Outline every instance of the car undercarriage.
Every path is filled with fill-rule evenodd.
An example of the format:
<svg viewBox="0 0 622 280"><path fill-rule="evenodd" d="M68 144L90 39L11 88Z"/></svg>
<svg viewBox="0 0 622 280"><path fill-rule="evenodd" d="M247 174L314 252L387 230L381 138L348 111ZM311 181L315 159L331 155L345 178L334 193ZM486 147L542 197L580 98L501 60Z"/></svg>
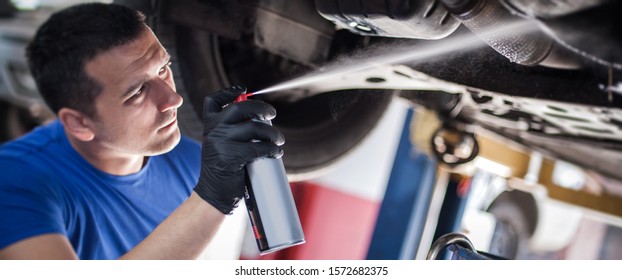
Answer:
<svg viewBox="0 0 622 280"><path fill-rule="evenodd" d="M232 84L244 84L253 92L293 79L324 73L324 78L258 97L275 104L280 114L275 123L287 137L285 165L290 175L302 175L335 162L359 143L373 127L392 98L402 98L437 112L445 126L469 133L485 129L546 153L618 178L616 167L620 160L620 102L621 38L617 13L621 5L615 1L553 1L537 2L516 0L496 1L316 1L158 1L152 2L120 1L146 12L162 41L178 54L180 79L192 104L188 117L197 123L203 97L208 93ZM425 56L416 53L442 48L447 51ZM517 22L528 27L528 32L518 32ZM196 124L185 129L188 134L196 134ZM358 67L357 71L341 71L348 66ZM413 54L396 60L396 53Z"/></svg>

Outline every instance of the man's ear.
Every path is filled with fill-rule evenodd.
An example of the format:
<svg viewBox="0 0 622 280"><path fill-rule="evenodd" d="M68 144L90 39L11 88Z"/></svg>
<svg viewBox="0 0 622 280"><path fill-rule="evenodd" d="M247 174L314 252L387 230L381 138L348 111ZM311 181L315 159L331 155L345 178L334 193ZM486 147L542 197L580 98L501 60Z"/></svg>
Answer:
<svg viewBox="0 0 622 280"><path fill-rule="evenodd" d="M91 127L92 123L90 120L90 118L83 113L73 109L67 108L61 108L58 113L59 120L63 125L66 131L72 135L79 140L84 142L91 141L94 137L94 132Z"/></svg>

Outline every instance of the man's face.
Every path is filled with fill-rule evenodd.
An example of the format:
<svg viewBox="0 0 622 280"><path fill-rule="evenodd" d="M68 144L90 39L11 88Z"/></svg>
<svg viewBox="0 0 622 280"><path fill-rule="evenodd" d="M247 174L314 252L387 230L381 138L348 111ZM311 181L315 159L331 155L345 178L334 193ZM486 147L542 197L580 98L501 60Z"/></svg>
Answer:
<svg viewBox="0 0 622 280"><path fill-rule="evenodd" d="M96 117L92 119L94 126L94 140L108 151L122 154L141 155L154 155L163 153L172 149L180 141L180 133L177 123L177 109L182 103L182 98L177 94L169 61L170 57L150 29L146 28L139 37L132 42L109 50L98 55L85 65L87 73L101 85L103 89L95 100Z"/></svg>

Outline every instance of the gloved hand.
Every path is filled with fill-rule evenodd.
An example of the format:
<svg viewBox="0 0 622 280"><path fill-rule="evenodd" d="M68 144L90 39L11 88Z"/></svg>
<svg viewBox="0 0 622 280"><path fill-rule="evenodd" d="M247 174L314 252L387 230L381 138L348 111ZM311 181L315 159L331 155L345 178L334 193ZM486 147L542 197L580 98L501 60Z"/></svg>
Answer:
<svg viewBox="0 0 622 280"><path fill-rule="evenodd" d="M233 210L244 197L245 189L245 179L244 170L245 164L257 158L264 157L279 158L283 153L281 146L284 142L284 137L277 129L265 123L248 121L252 119L267 120L273 119L277 113L273 106L261 101L253 100L230 104L238 96L246 92L246 88L239 86L234 86L214 93L204 99L203 116L204 126L202 142L202 155L201 170L199 180L194 190L199 196L225 214L231 214Z"/></svg>

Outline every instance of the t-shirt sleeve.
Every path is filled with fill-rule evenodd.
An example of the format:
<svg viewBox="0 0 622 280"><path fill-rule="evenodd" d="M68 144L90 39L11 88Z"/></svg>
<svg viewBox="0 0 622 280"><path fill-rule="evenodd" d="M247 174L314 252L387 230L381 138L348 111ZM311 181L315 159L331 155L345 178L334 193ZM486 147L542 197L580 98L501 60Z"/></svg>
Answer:
<svg viewBox="0 0 622 280"><path fill-rule="evenodd" d="M53 188L54 181L43 172L35 170L30 166L17 160L0 159L0 169L2 173L0 177L0 249L26 238L49 233L59 233L66 234L59 200Z"/></svg>

